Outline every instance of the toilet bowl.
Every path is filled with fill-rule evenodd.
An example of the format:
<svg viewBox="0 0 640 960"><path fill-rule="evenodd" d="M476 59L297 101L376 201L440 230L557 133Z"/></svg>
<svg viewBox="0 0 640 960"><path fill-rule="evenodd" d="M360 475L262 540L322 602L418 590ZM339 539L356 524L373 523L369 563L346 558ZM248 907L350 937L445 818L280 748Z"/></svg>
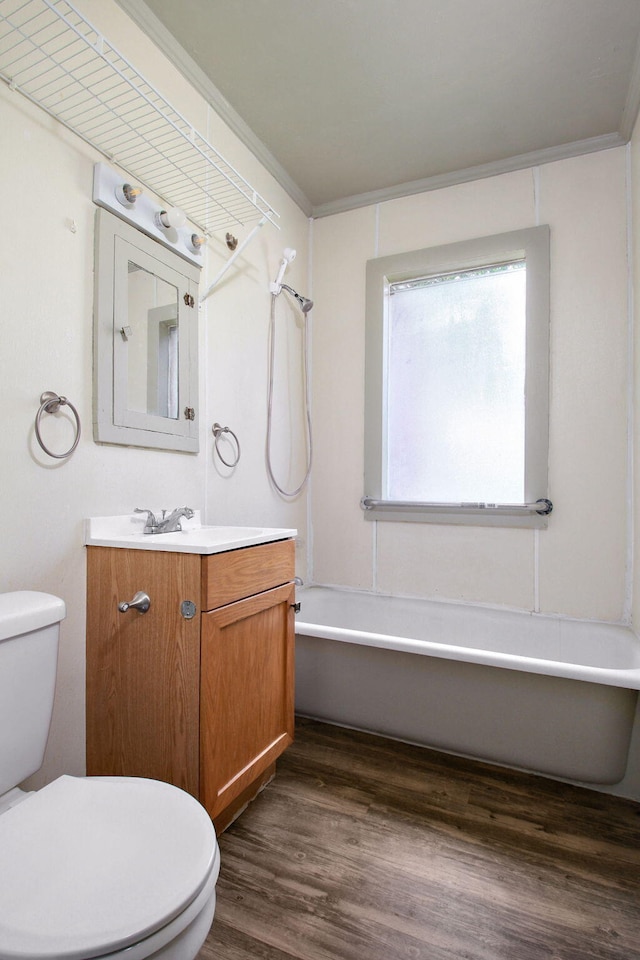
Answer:
<svg viewBox="0 0 640 960"><path fill-rule="evenodd" d="M26 765L32 773L41 765L46 739L42 724L48 732L54 685L43 678L55 665L50 646L57 648L58 625L64 614L63 602L44 594L22 592L0 596L0 960L193 960L207 936L215 911L215 886L219 869L219 852L212 821L198 801L177 787L158 781L138 778L62 776L36 792L26 793L14 786L25 777L25 751L31 758Z"/></svg>

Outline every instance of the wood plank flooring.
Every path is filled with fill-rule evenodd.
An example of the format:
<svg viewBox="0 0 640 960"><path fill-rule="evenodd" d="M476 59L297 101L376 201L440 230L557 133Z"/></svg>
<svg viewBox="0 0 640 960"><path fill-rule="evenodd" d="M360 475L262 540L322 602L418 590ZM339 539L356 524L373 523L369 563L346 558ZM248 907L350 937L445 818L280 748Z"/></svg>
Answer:
<svg viewBox="0 0 640 960"><path fill-rule="evenodd" d="M222 863L214 924L197 960L493 960L640 960L640 804L480 763L465 760L312 721L298 720L295 742L278 762L277 777L220 839Z"/></svg>

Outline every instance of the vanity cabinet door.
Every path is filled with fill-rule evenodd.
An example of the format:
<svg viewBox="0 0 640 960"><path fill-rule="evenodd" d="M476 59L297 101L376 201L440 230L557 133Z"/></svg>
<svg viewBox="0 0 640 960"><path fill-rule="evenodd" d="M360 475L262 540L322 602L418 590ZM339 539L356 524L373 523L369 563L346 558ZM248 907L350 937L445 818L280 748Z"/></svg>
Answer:
<svg viewBox="0 0 640 960"><path fill-rule="evenodd" d="M201 749L200 798L213 820L270 767L293 739L294 719L294 585L290 583L202 614L200 727Z"/></svg>
<svg viewBox="0 0 640 960"><path fill-rule="evenodd" d="M181 616L181 601L190 600L199 608L201 562L199 555L88 546L87 629L87 774L144 777L171 782L197 797L199 792L199 709L200 615L188 620ZM132 609L122 614L118 609L119 601L130 601L140 589L148 594L152 604L145 614Z"/></svg>

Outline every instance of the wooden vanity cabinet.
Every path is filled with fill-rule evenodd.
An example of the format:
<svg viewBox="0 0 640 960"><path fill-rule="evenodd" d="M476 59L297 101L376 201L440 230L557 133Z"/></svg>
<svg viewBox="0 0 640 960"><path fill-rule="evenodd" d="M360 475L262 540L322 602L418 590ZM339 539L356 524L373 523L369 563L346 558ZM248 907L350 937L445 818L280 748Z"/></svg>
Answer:
<svg viewBox="0 0 640 960"><path fill-rule="evenodd" d="M203 803L220 832L275 772L275 760L292 741L294 702L294 540L286 540L209 555L188 554L92 546L87 547L88 565L87 614L87 775L140 776L168 781L190 792ZM118 612L118 602L131 599L141 589L152 598L148 613ZM188 620L181 613L184 600L194 602L197 614Z"/></svg>

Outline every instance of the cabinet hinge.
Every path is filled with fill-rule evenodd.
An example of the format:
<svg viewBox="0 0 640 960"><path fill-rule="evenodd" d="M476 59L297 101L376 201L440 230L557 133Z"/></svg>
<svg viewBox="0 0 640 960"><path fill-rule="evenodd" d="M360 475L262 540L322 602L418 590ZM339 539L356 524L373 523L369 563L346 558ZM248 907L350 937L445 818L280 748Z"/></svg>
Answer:
<svg viewBox="0 0 640 960"><path fill-rule="evenodd" d="M193 308L195 304L194 296L187 293L185 293L183 298L186 306Z"/></svg>
<svg viewBox="0 0 640 960"><path fill-rule="evenodd" d="M186 406L184 412L185 419L193 421L195 418L195 409L192 407Z"/></svg>

